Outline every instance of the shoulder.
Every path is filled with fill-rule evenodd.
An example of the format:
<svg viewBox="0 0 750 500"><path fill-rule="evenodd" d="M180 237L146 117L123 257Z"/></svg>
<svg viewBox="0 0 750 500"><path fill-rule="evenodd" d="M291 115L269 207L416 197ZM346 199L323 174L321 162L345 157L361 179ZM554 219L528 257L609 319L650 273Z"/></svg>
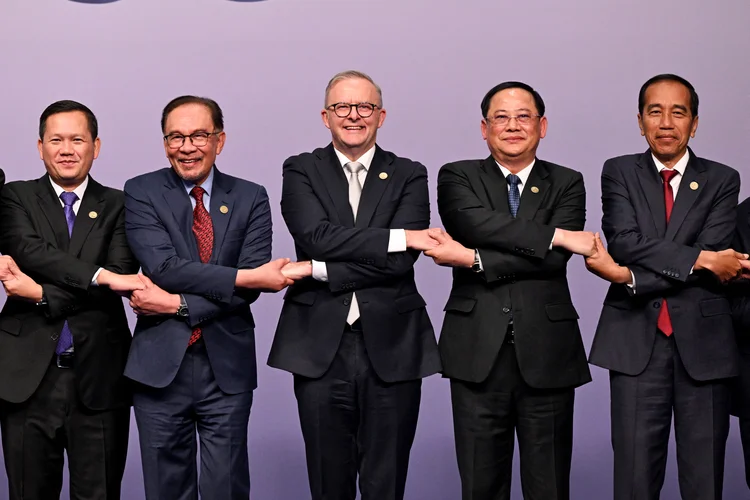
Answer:
<svg viewBox="0 0 750 500"><path fill-rule="evenodd" d="M707 174L724 179L729 179L739 181L739 172L732 167L718 162L696 156L696 161L701 162L706 168Z"/></svg>
<svg viewBox="0 0 750 500"><path fill-rule="evenodd" d="M130 179L125 182L124 191L129 191L132 189L151 189L162 184L169 179L169 175L172 169L169 167L165 167L165 168L139 175Z"/></svg>
<svg viewBox="0 0 750 500"><path fill-rule="evenodd" d="M447 172L460 173L464 173L476 170L476 169L480 168L485 159L469 159L467 160L461 160L447 163L443 165L440 169L440 173Z"/></svg>
<svg viewBox="0 0 750 500"><path fill-rule="evenodd" d="M284 166L303 165L311 165L315 163L315 161L324 159L328 157L330 153L329 148L318 148L310 152L305 152L290 156L284 162Z"/></svg>

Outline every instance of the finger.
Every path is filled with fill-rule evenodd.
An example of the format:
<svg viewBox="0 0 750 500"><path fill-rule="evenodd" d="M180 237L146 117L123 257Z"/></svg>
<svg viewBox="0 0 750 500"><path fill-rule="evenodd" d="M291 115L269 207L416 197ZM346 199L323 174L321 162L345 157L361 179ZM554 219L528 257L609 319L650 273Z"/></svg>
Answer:
<svg viewBox="0 0 750 500"><path fill-rule="evenodd" d="M441 231L441 232L430 233L430 236L439 243L441 244L450 241L450 237L445 233Z"/></svg>
<svg viewBox="0 0 750 500"><path fill-rule="evenodd" d="M737 258L739 260L747 260L748 258L748 254L743 253L734 251L734 255L736 259Z"/></svg>
<svg viewBox="0 0 750 500"><path fill-rule="evenodd" d="M750 260L744 259L742 260L738 260L742 270L743 269L749 271L750 271Z"/></svg>

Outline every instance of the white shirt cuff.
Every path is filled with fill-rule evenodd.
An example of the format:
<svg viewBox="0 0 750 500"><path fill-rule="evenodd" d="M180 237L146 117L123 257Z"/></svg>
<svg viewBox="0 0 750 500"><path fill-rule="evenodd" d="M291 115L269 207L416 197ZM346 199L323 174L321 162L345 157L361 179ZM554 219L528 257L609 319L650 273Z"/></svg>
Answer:
<svg viewBox="0 0 750 500"><path fill-rule="evenodd" d="M484 269L481 258L481 255L479 251L475 249L476 254L478 262L480 272L484 272Z"/></svg>
<svg viewBox="0 0 750 500"><path fill-rule="evenodd" d="M553 236L548 249L551 250L553 249L554 240L555 238L554 239L554 234L553 232Z"/></svg>
<svg viewBox="0 0 750 500"><path fill-rule="evenodd" d="M625 284L632 290L635 295L636 292L636 283L634 274L631 270L630 272L631 276L631 283Z"/></svg>
<svg viewBox="0 0 750 500"><path fill-rule="evenodd" d="M315 280L319 281L328 282L327 267L325 262L315 261L317 260L312 260L312 276Z"/></svg>
<svg viewBox="0 0 750 500"><path fill-rule="evenodd" d="M404 229L391 229L389 239L388 248L387 252L392 253L403 252L407 250L406 235Z"/></svg>
<svg viewBox="0 0 750 500"><path fill-rule="evenodd" d="M96 286L98 286L97 279L103 268L99 268L94 275L91 282L91 285Z"/></svg>

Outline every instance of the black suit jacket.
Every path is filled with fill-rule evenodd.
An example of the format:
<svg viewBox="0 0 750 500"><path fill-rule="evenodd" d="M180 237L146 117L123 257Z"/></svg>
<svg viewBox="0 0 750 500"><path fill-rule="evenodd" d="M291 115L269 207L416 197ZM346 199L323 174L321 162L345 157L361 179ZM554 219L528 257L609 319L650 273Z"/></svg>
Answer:
<svg viewBox="0 0 750 500"><path fill-rule="evenodd" d="M750 417L750 280L741 280L731 285L730 289L732 297L736 338L739 349L740 360L739 367L739 377L736 381L736 386L733 396L733 406L732 413L742 417ZM750 253L750 197L739 205L737 211L736 229L735 238L732 248L739 252Z"/></svg>
<svg viewBox="0 0 750 500"><path fill-rule="evenodd" d="M129 249L125 237L123 195L121 191L105 187L91 178L80 204L72 235L69 237L63 208L46 175L37 180L13 182L6 185L0 198L0 251L14 259L22 270L42 286L49 305L45 308L22 300L8 300L0 313L0 399L15 403L26 401L36 390L51 362L64 321L68 320L75 346L75 371L78 395L82 404L93 411L130 405L130 393L123 372L131 340L131 336L121 297L107 288L91 286L92 277L100 267L119 274L137 273L138 266Z"/></svg>
<svg viewBox="0 0 750 500"><path fill-rule="evenodd" d="M725 289L710 271L690 272L701 250L722 250L730 247L733 238L740 181L738 172L724 165L696 157L692 151L674 203L669 224L666 223L663 186L650 152L618 157L605 161L601 177L603 214L602 228L608 243L608 250L616 262L629 267L635 278L635 291L624 285L612 283L605 298L590 356L590 363L632 376L641 373L649 363L657 331L657 319L662 298L667 298L675 342L686 370L693 379L703 381L735 376L738 370L737 351L732 325L731 308Z"/></svg>
<svg viewBox="0 0 750 500"><path fill-rule="evenodd" d="M352 292L356 292L366 348L375 372L383 381L392 382L421 378L439 372L440 365L434 333L423 300L416 287L413 266L420 252L387 253L390 229L426 230L429 224L429 204L427 172L423 165L377 148L363 187L355 225L348 197L347 180L333 147L329 146L312 152L289 158L283 165L282 214L295 242L298 261L312 259L326 263L329 281L323 282L310 278L299 281L288 290L268 361L269 365L308 377L321 377L331 364L340 343L351 302Z"/></svg>
<svg viewBox="0 0 750 500"><path fill-rule="evenodd" d="M484 160L470 160L447 164L441 168L438 179L438 207L446 231L467 248L478 248L484 270L481 274L460 267L453 270L453 285L445 309L446 313L440 339L440 350L445 376L471 382L480 382L486 379L498 355L511 317L514 323L516 353L520 370L526 383L535 388L575 387L589 382L591 378L577 321L578 315L572 303L566 276L567 263L571 254L559 249L549 249L556 227L571 230L582 230L585 223L585 191L582 175L571 169L540 160L536 161L523 190L516 219L510 215L507 182L492 156Z"/></svg>

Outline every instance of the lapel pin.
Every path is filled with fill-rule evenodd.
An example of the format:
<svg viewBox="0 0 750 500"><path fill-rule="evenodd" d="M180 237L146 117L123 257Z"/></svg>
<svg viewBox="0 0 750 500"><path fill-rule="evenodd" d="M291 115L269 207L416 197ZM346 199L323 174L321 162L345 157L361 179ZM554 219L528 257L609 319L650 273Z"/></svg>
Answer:
<svg viewBox="0 0 750 500"><path fill-rule="evenodd" d="M689 184L691 190L697 190L699 186L700 185L696 182L694 181Z"/></svg>
<svg viewBox="0 0 750 500"><path fill-rule="evenodd" d="M531 192L537 194L535 193L539 193L539 188L535 186L532 186L531 188Z"/></svg>
<svg viewBox="0 0 750 500"><path fill-rule="evenodd" d="M227 206L226 205L222 205L219 210L220 210L220 212L224 214L228 213L229 210Z"/></svg>
<svg viewBox="0 0 750 500"><path fill-rule="evenodd" d="M96 219L98 217L98 213L95 211L90 211L88 215L91 219Z"/></svg>
<svg viewBox="0 0 750 500"><path fill-rule="evenodd" d="M379 178L382 180L384 180L388 178L388 174L386 172L382 172L379 174Z"/></svg>

